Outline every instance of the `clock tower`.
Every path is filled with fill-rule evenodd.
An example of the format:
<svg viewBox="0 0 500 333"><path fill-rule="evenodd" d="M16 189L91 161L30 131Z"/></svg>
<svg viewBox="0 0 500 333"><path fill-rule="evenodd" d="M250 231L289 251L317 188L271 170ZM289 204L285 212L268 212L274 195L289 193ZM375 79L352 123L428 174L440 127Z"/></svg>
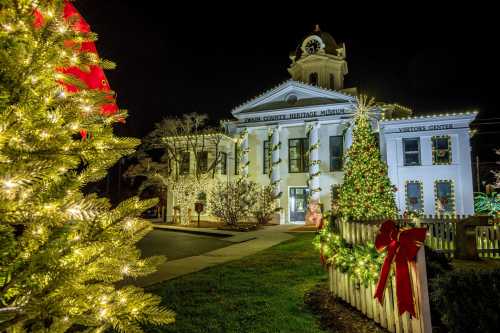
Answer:
<svg viewBox="0 0 500 333"><path fill-rule="evenodd" d="M333 90L340 90L344 89L344 77L348 72L347 63L345 59L346 55L345 43L337 44L333 37L329 33L321 31L317 24L314 31L303 39L294 52L290 56L292 63L288 69L291 75L293 80L304 82Z"/></svg>

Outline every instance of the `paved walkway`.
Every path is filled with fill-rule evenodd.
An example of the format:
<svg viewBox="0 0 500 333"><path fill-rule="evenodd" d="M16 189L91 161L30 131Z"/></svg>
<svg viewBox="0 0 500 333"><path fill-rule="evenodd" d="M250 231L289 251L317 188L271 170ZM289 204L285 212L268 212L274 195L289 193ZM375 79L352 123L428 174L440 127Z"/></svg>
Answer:
<svg viewBox="0 0 500 333"><path fill-rule="evenodd" d="M188 233L155 228L137 243L137 247L141 250L141 256L146 257L161 255L166 257L169 261L198 255L234 244L232 242L226 241L221 236L217 237L210 236L206 234Z"/></svg>
<svg viewBox="0 0 500 333"><path fill-rule="evenodd" d="M222 238L235 244L228 246L199 255L168 261L159 267L155 273L136 280L134 284L143 287L148 286L184 275L199 271L203 269L245 257L256 253L290 239L294 236L287 233L290 229L296 228L296 225L280 225L264 227L260 230L248 232L232 232L213 230L203 230L204 233L219 233L230 234L233 236ZM174 227L155 225L155 228L159 228L170 229ZM195 227L190 231L195 232Z"/></svg>

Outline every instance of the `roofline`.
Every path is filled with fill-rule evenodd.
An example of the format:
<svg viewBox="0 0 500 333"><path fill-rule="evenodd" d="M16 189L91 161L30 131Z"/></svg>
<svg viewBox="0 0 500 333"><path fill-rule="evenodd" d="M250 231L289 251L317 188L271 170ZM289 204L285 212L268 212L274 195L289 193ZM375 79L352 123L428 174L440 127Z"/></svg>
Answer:
<svg viewBox="0 0 500 333"><path fill-rule="evenodd" d="M304 82L298 81L291 79L287 79L289 80L284 81L270 89L269 89L253 98L237 106L231 110L231 114L237 114L243 111L244 107L256 102L260 99L270 96L282 89L285 85L289 84L308 89L313 89L317 90L321 92L332 93L332 92L345 98L351 101L355 101L357 99L350 95L342 93L338 91L317 86L312 85Z"/></svg>
<svg viewBox="0 0 500 333"><path fill-rule="evenodd" d="M413 121L417 120L426 121L436 120L440 118L443 119L468 119L472 122L476 117L479 111L468 111L464 112L445 113L441 114L432 114L417 116L398 118L388 119L384 119L380 120L381 125L385 124L390 125L388 124L404 123Z"/></svg>
<svg viewBox="0 0 500 333"><path fill-rule="evenodd" d="M212 133L204 133L185 135L178 135L166 136L162 137L169 140L181 138L198 137L204 136L208 137L221 136L231 140L233 140L233 138L227 134L226 133L218 132L214 132Z"/></svg>

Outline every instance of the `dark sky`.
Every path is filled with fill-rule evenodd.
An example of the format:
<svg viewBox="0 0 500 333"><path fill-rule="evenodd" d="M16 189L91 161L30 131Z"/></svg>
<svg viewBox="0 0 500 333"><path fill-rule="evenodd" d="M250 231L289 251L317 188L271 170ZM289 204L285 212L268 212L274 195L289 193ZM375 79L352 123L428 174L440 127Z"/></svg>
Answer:
<svg viewBox="0 0 500 333"><path fill-rule="evenodd" d="M493 16L496 10L472 3L466 8L460 8L456 1L450 4L403 2L404 8L393 7L391 12L381 8L369 8L358 1L350 8L341 7L339 2L330 1L288 2L206 2L202 5L192 1L178 2L156 1L80 0L74 4L99 35L98 48L102 57L115 61L118 65L117 70L107 73L111 86L117 92L120 107L129 110L129 118L120 133L135 136L142 136L153 128L153 124L165 116L195 111L209 114L213 119L228 118L233 107L289 78L286 69L290 62L288 55L317 22L324 31L330 32L337 41L346 43L349 73L346 79L346 87L354 86L382 101L397 102L411 107L418 113L479 109L481 118L500 117L495 104L497 95L498 54L496 48L498 29ZM499 142L498 133L481 144L482 149L491 151L491 145ZM500 126L481 124L480 130L485 132L498 131Z"/></svg>

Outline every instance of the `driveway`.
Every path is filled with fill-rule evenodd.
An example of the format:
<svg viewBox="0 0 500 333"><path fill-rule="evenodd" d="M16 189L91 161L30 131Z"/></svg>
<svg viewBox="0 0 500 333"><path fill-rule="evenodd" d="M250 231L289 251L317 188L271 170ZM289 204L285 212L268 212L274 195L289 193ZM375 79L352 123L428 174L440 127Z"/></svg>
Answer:
<svg viewBox="0 0 500 333"><path fill-rule="evenodd" d="M147 257L155 255L165 255L169 261L187 257L195 256L221 248L230 245L234 244L234 243L227 241L222 237L218 237L195 234L157 229L155 229L138 242L138 246L141 250L143 257Z"/></svg>

